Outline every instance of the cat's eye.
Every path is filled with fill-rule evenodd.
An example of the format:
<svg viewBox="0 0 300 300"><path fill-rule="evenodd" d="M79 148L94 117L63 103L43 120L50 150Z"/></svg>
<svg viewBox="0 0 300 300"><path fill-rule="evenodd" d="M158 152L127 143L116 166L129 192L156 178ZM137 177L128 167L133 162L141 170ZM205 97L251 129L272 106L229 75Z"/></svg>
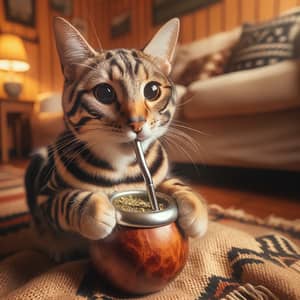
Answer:
<svg viewBox="0 0 300 300"><path fill-rule="evenodd" d="M109 104L113 103L116 99L116 94L112 86L106 83L101 83L94 87L93 92L93 93L97 100L104 104Z"/></svg>
<svg viewBox="0 0 300 300"><path fill-rule="evenodd" d="M146 84L144 88L144 97L149 100L152 101L153 101L159 98L161 94L160 84L158 82L152 81Z"/></svg>

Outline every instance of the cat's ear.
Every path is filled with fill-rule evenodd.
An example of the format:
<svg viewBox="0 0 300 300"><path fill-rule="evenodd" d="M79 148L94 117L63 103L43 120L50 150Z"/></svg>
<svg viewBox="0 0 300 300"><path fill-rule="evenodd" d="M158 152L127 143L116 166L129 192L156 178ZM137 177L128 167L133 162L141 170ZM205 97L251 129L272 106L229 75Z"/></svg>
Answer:
<svg viewBox="0 0 300 300"><path fill-rule="evenodd" d="M56 45L60 60L63 70L64 76L68 79L72 79L73 71L75 65L82 62L88 58L96 55L96 51L92 48L80 33L77 29L64 19L60 17L55 17L53 23L54 32L56 43Z"/></svg>
<svg viewBox="0 0 300 300"><path fill-rule="evenodd" d="M178 18L174 18L164 24L147 45L144 49L143 52L157 58L159 63L162 70L165 74L169 74L171 70L171 62L173 58L175 51L179 33L179 25L180 23Z"/></svg>

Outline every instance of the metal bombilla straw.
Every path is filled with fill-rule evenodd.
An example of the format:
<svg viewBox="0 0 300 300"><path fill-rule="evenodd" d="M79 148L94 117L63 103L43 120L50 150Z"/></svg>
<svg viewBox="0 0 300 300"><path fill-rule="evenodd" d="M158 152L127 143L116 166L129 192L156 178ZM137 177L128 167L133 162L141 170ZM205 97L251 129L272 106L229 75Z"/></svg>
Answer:
<svg viewBox="0 0 300 300"><path fill-rule="evenodd" d="M136 139L134 143L135 151L137 159L138 162L145 182L147 191L148 197L149 198L152 210L157 211L159 210L158 204L155 192L151 174L146 163L143 151L142 146L140 141Z"/></svg>

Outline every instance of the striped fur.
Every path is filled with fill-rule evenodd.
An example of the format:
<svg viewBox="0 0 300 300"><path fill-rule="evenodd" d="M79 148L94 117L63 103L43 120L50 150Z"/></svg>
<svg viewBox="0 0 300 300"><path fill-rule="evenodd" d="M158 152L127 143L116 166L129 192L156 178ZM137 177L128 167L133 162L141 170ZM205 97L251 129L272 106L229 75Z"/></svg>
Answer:
<svg viewBox="0 0 300 300"><path fill-rule="evenodd" d="M104 51L98 53L92 49L78 32L72 26L62 19L57 19L55 25L56 39L65 80L62 100L66 130L58 136L55 142L35 155L27 171L26 178L27 200L36 226L42 235L49 231L56 240L54 244L58 251L64 251L67 243L70 248L74 247L74 233L77 240L80 237L93 240L106 237L113 229L116 223L114 209L108 198L116 191L135 189L144 189L144 182L136 160L132 143L137 138L142 141L146 159L156 187L174 196L178 202L181 227L191 236L196 236L205 232L207 220L206 209L201 199L186 186L177 180L166 180L169 175L169 165L167 155L159 139L168 129L174 115L176 104L174 87L168 76L169 70L169 61L175 50L167 48L162 52L150 43L144 51L123 49ZM177 21L170 22L153 39L157 42L161 34L168 42L171 48L175 47L177 36L176 32ZM148 53L153 47L161 54L160 58Z"/></svg>

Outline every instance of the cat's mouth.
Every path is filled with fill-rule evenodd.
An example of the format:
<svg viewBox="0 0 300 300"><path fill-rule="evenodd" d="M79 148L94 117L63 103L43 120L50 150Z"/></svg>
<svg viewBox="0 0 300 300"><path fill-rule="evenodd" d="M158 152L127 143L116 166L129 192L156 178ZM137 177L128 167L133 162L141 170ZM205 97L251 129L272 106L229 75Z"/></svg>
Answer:
<svg viewBox="0 0 300 300"><path fill-rule="evenodd" d="M151 137L149 136L139 136L137 134L135 138L131 138L125 141L122 141L121 144L124 145L128 145L133 143L133 141L137 139L138 140L142 142L143 142L149 139Z"/></svg>
<svg viewBox="0 0 300 300"><path fill-rule="evenodd" d="M148 133L144 131L146 130L141 130L141 131L137 133L131 130L128 130L126 136L126 140L124 141L122 141L122 143L127 144L127 143L131 143L135 140L138 139L140 141L144 141L148 140L151 136L150 132Z"/></svg>
<svg viewBox="0 0 300 300"><path fill-rule="evenodd" d="M144 141L148 139L149 137L150 139L150 136L143 133L144 132L140 132L136 134L136 139L140 141Z"/></svg>

